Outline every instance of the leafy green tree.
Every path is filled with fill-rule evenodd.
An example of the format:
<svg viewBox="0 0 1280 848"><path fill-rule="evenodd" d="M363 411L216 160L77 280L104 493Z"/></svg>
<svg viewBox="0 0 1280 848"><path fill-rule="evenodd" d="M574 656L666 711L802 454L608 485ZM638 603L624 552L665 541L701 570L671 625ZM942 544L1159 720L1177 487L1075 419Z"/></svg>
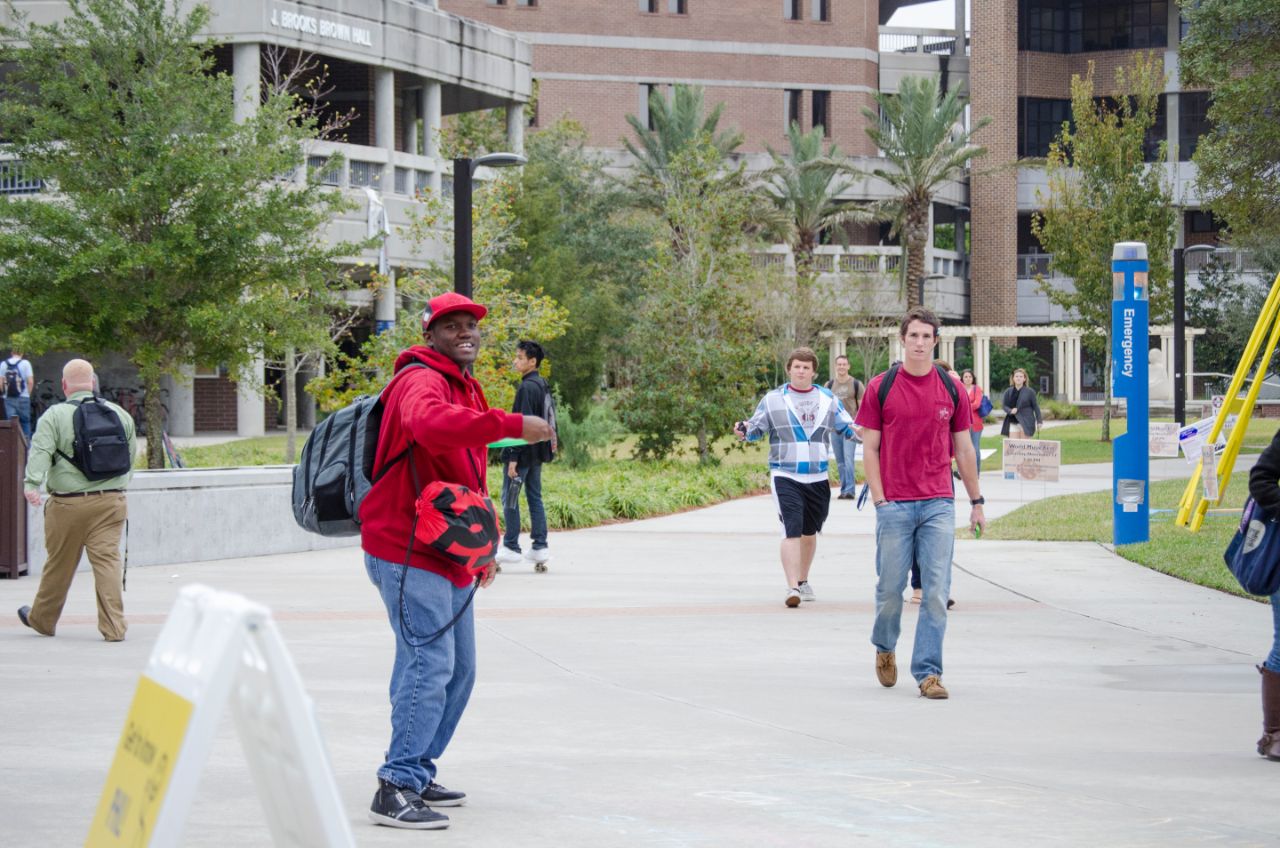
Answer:
<svg viewBox="0 0 1280 848"><path fill-rule="evenodd" d="M161 433L160 378L191 362L225 362L239 371L262 350L262 341L282 301L270 292L284 281L321 279L348 245L325 246L319 231L344 202L313 180L298 182L292 176L305 160L304 145L315 125L292 95L268 91L254 116L237 124L232 80L212 71L212 56L199 34L210 18L206 7L170 13L164 0L70 0L68 17L56 24L37 25L21 17L2 33L9 70L0 85L0 130L26 179L42 181L47 191L38 198L0 197L0 313L22 317L20 340L29 350L72 349L91 356L118 350L137 367L146 393L145 417L151 433ZM148 442L148 466L161 467L164 455L160 438Z"/></svg>
<svg viewBox="0 0 1280 848"><path fill-rule="evenodd" d="M513 187L510 177L503 177L476 189L473 207L473 298L490 310L481 325L483 344L473 369L491 407L509 409L515 396L515 375L510 366L518 339L529 337L550 341L562 335L569 324L566 311L546 294L518 292L511 285L512 273L497 264L504 252L517 248L511 210ZM405 348L423 344L421 317L428 300L453 288L452 259L414 270L397 279L397 296L405 304L398 312L394 328L369 338L355 356L338 354L325 376L308 382L308 386L325 409L336 409L352 401L356 396L378 392L391 376L396 356ZM413 212L413 220L403 233L408 241L420 249L434 241L452 242L452 228L443 229L449 205L439 196L426 195Z"/></svg>
<svg viewBox="0 0 1280 848"><path fill-rule="evenodd" d="M1232 375L1237 367L1243 352L1244 342L1251 334L1268 295L1280 255L1274 250L1262 251L1262 267L1268 270L1264 281L1260 281L1251 275L1242 275L1229 266L1211 260L1188 285L1186 296L1187 322L1189 326L1204 328L1206 332L1197 338L1195 344L1196 371ZM1214 378L1217 383L1217 393L1225 392L1230 378ZM1268 370L1273 373L1280 368L1280 352L1272 360Z"/></svg>
<svg viewBox="0 0 1280 848"><path fill-rule="evenodd" d="M526 294L546 293L569 312L569 328L564 335L545 344L551 366L550 382L559 390L564 401L584 415L600 383L605 361L619 358L621 343L633 317L631 305L639 298L641 279L653 256L660 231L651 217L633 212L620 186L604 177L603 162L583 149L585 134L577 124L561 121L530 137L526 148L529 163L519 171L512 209L515 231L520 247L506 252L497 262L512 273L511 287Z"/></svg>
<svg viewBox="0 0 1280 848"><path fill-rule="evenodd" d="M696 436L700 462L711 462L711 445L729 432L729 422L744 417L756 391L765 352L754 334L754 308L747 283L752 273L748 254L742 249L754 199L749 191L704 191L723 167L721 155L710 135L704 134L669 160L666 179L668 190L661 216L671 223L672 243L650 267L629 340L631 383L621 393L619 412L624 425L639 436L637 451L641 456L666 457L682 435Z"/></svg>
<svg viewBox="0 0 1280 848"><path fill-rule="evenodd" d="M891 167L873 169L871 173L888 183L897 196L881 210L892 220L905 245L907 260L904 280L908 309L920 305L919 280L925 276L925 252L929 235L929 216L934 197L944 183L964 178L971 163L987 151L973 143L973 134L991 122L989 118L977 119L969 130L962 130L965 102L955 89L941 93L938 77L904 77L896 95L880 92L875 95L881 113L864 108L863 113L869 123L866 132L880 150Z"/></svg>
<svg viewBox="0 0 1280 848"><path fill-rule="evenodd" d="M787 305L792 322L789 344L813 345L816 333L824 326L823 315L829 316L834 308L830 298L814 299L819 272L815 264L815 250L825 232L847 242L845 224L871 220L871 213L840 200L840 195L853 184L853 171L837 144L823 150L823 128L817 127L805 133L795 121L788 128L789 151L786 158L770 147L768 151L774 164L760 176L778 213L772 233L791 247L795 262L794 292Z"/></svg>
<svg viewBox="0 0 1280 848"><path fill-rule="evenodd" d="M1280 0L1215 0L1211 2L1183 2L1182 11L1189 23L1188 37L1181 44L1180 59L1185 84L1210 88L1211 100L1208 117L1214 128L1200 139L1193 158L1198 167L1198 186L1210 209L1228 222L1234 235L1247 242L1280 239L1280 124L1274 111L1280 98Z"/></svg>
<svg viewBox="0 0 1280 848"><path fill-rule="evenodd" d="M1170 259L1176 215L1162 169L1147 167L1144 161L1144 138L1155 119L1157 99L1163 88L1163 73L1155 58L1140 55L1129 69L1121 68L1116 71L1116 90L1129 96L1094 101L1093 62L1086 77L1073 76L1071 87L1074 128L1066 125L1051 146L1047 164L1048 196L1039 198L1045 207L1033 217L1032 229L1051 257L1052 268L1075 282L1071 290L1054 287L1041 277L1040 284L1049 300L1074 314L1072 323L1085 331L1083 342L1088 352L1105 361L1102 440L1110 441L1111 374L1110 369L1112 278L1110 264L1113 245L1121 241L1144 241L1148 247L1150 315L1153 320L1169 313ZM1157 161L1163 161L1165 147L1162 142Z"/></svg>

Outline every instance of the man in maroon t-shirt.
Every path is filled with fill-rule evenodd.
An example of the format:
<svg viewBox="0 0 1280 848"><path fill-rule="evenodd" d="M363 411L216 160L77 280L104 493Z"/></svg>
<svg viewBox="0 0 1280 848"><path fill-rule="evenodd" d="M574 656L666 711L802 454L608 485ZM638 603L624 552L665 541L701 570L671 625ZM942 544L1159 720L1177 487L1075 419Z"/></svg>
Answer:
<svg viewBox="0 0 1280 848"><path fill-rule="evenodd" d="M954 491L950 469L953 451L972 506L970 528L986 526L969 429L971 411L958 384L953 393L946 387L951 378L933 364L939 322L931 312L919 307L910 311L901 324L900 335L904 348L904 362L870 380L855 422L863 441L864 471L876 509L877 564L876 615L871 639L876 648L876 671L880 684L891 688L897 681L895 647L900 633L903 595L913 560L920 565L923 592L910 670L924 698L943 699L949 696L942 684L942 645L945 632L955 527ZM879 389L890 373L894 374L882 409Z"/></svg>

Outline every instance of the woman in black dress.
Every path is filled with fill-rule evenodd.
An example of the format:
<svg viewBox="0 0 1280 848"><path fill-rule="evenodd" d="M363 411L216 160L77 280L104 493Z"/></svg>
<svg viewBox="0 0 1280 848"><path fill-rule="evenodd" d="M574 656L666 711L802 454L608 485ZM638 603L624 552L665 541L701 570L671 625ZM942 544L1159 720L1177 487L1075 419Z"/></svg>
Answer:
<svg viewBox="0 0 1280 848"><path fill-rule="evenodd" d="M1016 425L1019 431L1014 437L1033 438L1038 427L1042 422L1042 414L1039 406L1037 393L1029 386L1027 374L1022 368L1016 368L1010 378L1010 386L1003 394L1002 405L1006 415L1002 428L1002 435L1007 437L1011 435L1011 426Z"/></svg>

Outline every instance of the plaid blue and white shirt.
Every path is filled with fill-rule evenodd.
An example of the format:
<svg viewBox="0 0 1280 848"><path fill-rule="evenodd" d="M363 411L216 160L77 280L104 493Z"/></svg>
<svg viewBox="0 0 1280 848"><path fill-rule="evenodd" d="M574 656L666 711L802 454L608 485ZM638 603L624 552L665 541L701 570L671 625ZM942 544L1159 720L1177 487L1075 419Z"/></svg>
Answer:
<svg viewBox="0 0 1280 848"><path fill-rule="evenodd" d="M771 470L794 475L826 475L828 470L828 441L833 432L847 439L856 439L852 418L831 391L815 384L810 392L817 393L817 404L811 416L802 416L794 401L812 394L797 392L787 383L767 393L759 403L754 414L746 423L748 441L756 441L768 434L770 440L769 465Z"/></svg>

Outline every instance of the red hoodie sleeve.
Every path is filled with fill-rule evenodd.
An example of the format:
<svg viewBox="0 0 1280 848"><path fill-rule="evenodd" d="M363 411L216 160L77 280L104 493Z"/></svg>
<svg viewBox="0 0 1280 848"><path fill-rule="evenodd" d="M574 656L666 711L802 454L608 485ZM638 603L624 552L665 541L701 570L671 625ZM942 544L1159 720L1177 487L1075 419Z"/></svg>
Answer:
<svg viewBox="0 0 1280 848"><path fill-rule="evenodd" d="M462 448L477 448L506 437L520 437L523 431L523 417L497 409L484 410L460 404L451 395L449 384L443 378L435 378L425 373L410 375L404 396L398 406L401 427L412 437L412 441L432 454ZM484 403L477 397L477 404Z"/></svg>

